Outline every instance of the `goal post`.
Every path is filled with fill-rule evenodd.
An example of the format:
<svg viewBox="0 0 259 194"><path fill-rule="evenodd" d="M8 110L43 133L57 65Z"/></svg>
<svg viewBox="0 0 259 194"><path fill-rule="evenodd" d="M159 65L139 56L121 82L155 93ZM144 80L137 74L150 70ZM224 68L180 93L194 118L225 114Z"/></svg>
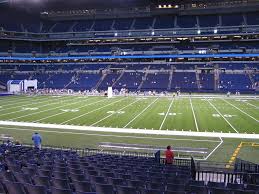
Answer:
<svg viewBox="0 0 259 194"><path fill-rule="evenodd" d="M112 98L113 96L113 92L112 87L108 87L108 89L107 94L108 98Z"/></svg>

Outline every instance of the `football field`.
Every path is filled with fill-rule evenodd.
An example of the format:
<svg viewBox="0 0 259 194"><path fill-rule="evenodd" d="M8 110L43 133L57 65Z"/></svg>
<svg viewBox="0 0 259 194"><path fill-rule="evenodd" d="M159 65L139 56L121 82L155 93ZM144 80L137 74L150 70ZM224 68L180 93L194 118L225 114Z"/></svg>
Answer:
<svg viewBox="0 0 259 194"><path fill-rule="evenodd" d="M89 97L85 96L10 96L0 98L0 133L5 134L9 134L23 142L30 143L30 138L32 131L40 131L44 137L44 142L49 145L80 147L98 147L99 142L109 142L141 144L159 146L165 146L169 144L177 147L200 148L208 149L204 155L203 159L218 160L228 161L237 146L244 141L255 142L259 142L259 139L242 139L242 134L259 134L259 98L251 97L228 98L224 96L206 97L156 97L116 97L109 99L104 97L98 96ZM234 134L233 138L222 138L212 133ZM251 156L251 160L253 160L254 152L258 148L248 148L242 150L250 150ZM86 130L89 128L101 128L105 130L96 131ZM241 150L239 154L250 158L249 154L245 153ZM213 134L200 137L195 133L208 134ZM181 132L181 135L174 135L173 132ZM240 134L240 138L235 138L235 134ZM106 129L113 129L118 131L106 130ZM185 134L190 133L186 137ZM139 129L140 134L137 133Z"/></svg>

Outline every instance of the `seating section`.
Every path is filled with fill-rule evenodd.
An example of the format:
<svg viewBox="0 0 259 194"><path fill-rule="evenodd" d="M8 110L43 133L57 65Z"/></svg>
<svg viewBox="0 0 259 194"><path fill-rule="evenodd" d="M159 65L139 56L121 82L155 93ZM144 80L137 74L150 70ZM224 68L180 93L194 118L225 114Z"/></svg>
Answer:
<svg viewBox="0 0 259 194"><path fill-rule="evenodd" d="M83 73L85 74L80 74L75 77L71 84L69 84L68 88L72 88L77 91L82 90L90 90L95 87L98 82L101 78L102 75L100 74L87 74Z"/></svg>
<svg viewBox="0 0 259 194"><path fill-rule="evenodd" d="M166 29L173 28L174 26L175 18L172 16L160 16L156 17L156 20L154 28L157 29Z"/></svg>
<svg viewBox="0 0 259 194"><path fill-rule="evenodd" d="M105 76L105 77L102 81L99 87L97 88L100 90L107 90L107 88L112 86L116 81L119 77L121 75L118 73L110 73Z"/></svg>
<svg viewBox="0 0 259 194"><path fill-rule="evenodd" d="M244 24L244 22L243 15L241 14L225 14L227 15L223 15L222 18L222 25L225 26L239 26Z"/></svg>
<svg viewBox="0 0 259 194"><path fill-rule="evenodd" d="M68 150L63 150L47 149L37 150L30 147L16 146L8 147L8 152L5 158L5 169L0 174L0 193L14 194L18 193L23 194L29 194L48 193L53 194L60 193L79 194L89 192L101 194L127 193L132 190L132 194L142 190L145 192L148 190L153 189L162 194L166 187L165 186L173 188L175 183L182 184L177 186L184 191L185 187L184 183L187 183L190 178L190 170L188 166L166 166L158 164L153 158L146 158L130 156L124 157L109 155L103 155L99 154L86 157L80 157L76 152ZM1 150L7 149L3 144ZM157 184L159 180L160 184Z"/></svg>
<svg viewBox="0 0 259 194"><path fill-rule="evenodd" d="M248 76L249 75L241 74L220 74L220 90L227 91L247 91L252 90L252 85L251 81Z"/></svg>
<svg viewBox="0 0 259 194"><path fill-rule="evenodd" d="M194 91L198 89L196 77L194 72L178 72L174 73L172 78L171 85L171 89L173 90L180 89L182 91Z"/></svg>
<svg viewBox="0 0 259 194"><path fill-rule="evenodd" d="M196 26L197 26L196 16L178 16L177 19L177 25L182 28L192 28Z"/></svg>
<svg viewBox="0 0 259 194"><path fill-rule="evenodd" d="M166 91L168 87L169 81L169 74L163 73L151 73L149 74L148 74L142 86L142 90L147 90L147 91L151 90L162 91Z"/></svg>
<svg viewBox="0 0 259 194"><path fill-rule="evenodd" d="M198 75L200 76L199 77L201 86L201 90L207 91L211 91L214 90L214 75L212 74L206 74L202 73Z"/></svg>
<svg viewBox="0 0 259 194"><path fill-rule="evenodd" d="M259 80L257 70L258 64L253 63L249 64L237 63L226 63L217 64L176 64L172 65L168 64L111 64L113 65L96 63L83 65L81 64L34 65L1 65L0 81L2 85L6 85L7 81L11 80L38 79L38 89L48 88L57 89L72 89L75 91L91 90L96 89L100 91L106 90L110 86L120 91L123 87L131 92L142 91L155 91L159 92L180 90L184 92L190 92L194 91L205 92L214 92L218 89L223 92L234 92L238 91L242 93L254 93L259 85ZM219 75L219 81L215 81L215 73L213 73L215 66L223 71ZM251 70L250 76L246 71Z"/></svg>
<svg viewBox="0 0 259 194"><path fill-rule="evenodd" d="M197 17L199 18L199 25L202 27L214 27L219 25L219 19L218 15L208 15L205 17L201 16Z"/></svg>
<svg viewBox="0 0 259 194"><path fill-rule="evenodd" d="M154 157L125 156L119 155L100 154L93 152L89 155L81 155L72 149L68 149L64 150L60 149L44 148L40 150L31 147L18 145L19 146L1 144L0 149L3 154L2 167L0 174L0 193L7 194L154 194L210 194L215 193L226 194L249 193L257 194L259 191L259 186L257 185L229 182L217 182L193 180L191 174L191 167L186 163L179 163L172 165L167 165L157 162Z"/></svg>
<svg viewBox="0 0 259 194"><path fill-rule="evenodd" d="M136 91L140 85L142 81L142 79L144 75L144 73L129 72L125 72L122 77L118 80L114 86L114 88L118 89L125 88L126 88L131 91Z"/></svg>
<svg viewBox="0 0 259 194"><path fill-rule="evenodd" d="M5 20L1 21L0 27L6 30L11 31L19 31L39 33L64 32L74 31L75 32L81 32L93 30L99 31L116 30L144 29L148 29L152 28L157 29L165 29L177 27L184 28L194 28L198 26L203 27L229 26L252 25L259 25L259 14L256 12L247 12L249 13L238 14L203 15L188 16L182 15L164 15L152 17L136 18L124 18L108 19L84 20L62 21L55 22L55 21L44 20L38 21L41 19L34 18L31 16L25 16L24 21L26 18L26 22L23 21L23 16L21 15L18 22L14 22L11 20Z"/></svg>

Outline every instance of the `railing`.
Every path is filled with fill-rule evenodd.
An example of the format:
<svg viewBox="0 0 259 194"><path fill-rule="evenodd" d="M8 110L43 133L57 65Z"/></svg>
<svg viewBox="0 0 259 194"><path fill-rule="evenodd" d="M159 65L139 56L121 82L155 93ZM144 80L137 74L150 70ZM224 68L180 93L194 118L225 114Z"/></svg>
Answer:
<svg viewBox="0 0 259 194"><path fill-rule="evenodd" d="M234 171L237 172L246 172L259 173L259 165L251 162L247 161L237 158L234 166Z"/></svg>
<svg viewBox="0 0 259 194"><path fill-rule="evenodd" d="M86 148L85 150L84 148L84 152L85 156L90 156L100 154L112 155L123 156L130 156L141 157L145 157L154 158L154 153L148 152L150 153L146 152L138 152L126 151L110 150L93 149Z"/></svg>
<svg viewBox="0 0 259 194"><path fill-rule="evenodd" d="M248 184L259 184L259 173L246 173L238 172L240 173L232 172L224 172L206 171L197 171L196 174L196 180L199 181L210 182L208 181L215 182L219 182L227 184L228 183Z"/></svg>
<svg viewBox="0 0 259 194"><path fill-rule="evenodd" d="M197 161L196 164L196 170L199 171L205 171L213 169L213 170L223 172L233 172L233 168L226 168L227 164L228 166L229 164L225 162L221 162L205 161ZM231 167L233 167L232 165Z"/></svg>
<svg viewBox="0 0 259 194"><path fill-rule="evenodd" d="M43 147L42 145L42 149L51 149L64 151L68 151L75 152L80 156L82 157L86 156L85 151L85 149L81 148L76 148L61 146L62 147L48 145L44 145ZM31 147L33 148L35 146L32 144L22 144L22 146Z"/></svg>
<svg viewBox="0 0 259 194"><path fill-rule="evenodd" d="M191 165L191 160L189 159L174 159L173 161L173 165L180 166L186 166L190 167ZM160 162L161 164L165 164L165 158L160 158Z"/></svg>

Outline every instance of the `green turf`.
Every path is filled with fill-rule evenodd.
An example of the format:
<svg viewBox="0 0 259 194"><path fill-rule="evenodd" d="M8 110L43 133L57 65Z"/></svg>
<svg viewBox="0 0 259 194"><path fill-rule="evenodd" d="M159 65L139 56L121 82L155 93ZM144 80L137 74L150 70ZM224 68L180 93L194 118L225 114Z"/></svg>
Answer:
<svg viewBox="0 0 259 194"><path fill-rule="evenodd" d="M236 133L236 131L240 133L259 133L258 118L259 120L258 100L237 101L232 99L201 99L195 98L191 99L187 98L179 98L173 99L168 97L162 98L154 98L116 97L111 99L107 99L103 97L86 97L64 96L60 97L44 96L38 96L32 97L23 96L19 97L3 97L0 101L1 110L0 115L0 120L8 120L17 121L62 124L103 126L108 127L152 129L171 130L202 131L229 132ZM195 118L197 122L197 128L195 124ZM193 106L193 112L191 106L191 102Z"/></svg>
<svg viewBox="0 0 259 194"><path fill-rule="evenodd" d="M130 128L150 129L159 130L176 130L209 132L254 133L259 133L259 126L258 122L259 116L259 101L255 99L248 99L242 100L232 99L178 98L166 97L162 98L152 97L143 98L139 97L117 97L110 99L99 97L61 96L62 97L44 96L12 96L0 98L0 120L61 124L93 126L127 128L127 134L119 133L80 131L60 129L45 129L15 126L0 126L0 133L10 134L20 141L26 143L31 143L31 135L34 130L40 131L43 135L45 144L56 146L89 147L97 147L99 142L133 143L160 146L165 146L169 144L180 147L187 147L208 148L209 152L213 150L218 144L218 142L211 142L206 140L220 141L218 138L185 137L173 136L151 135L139 135L130 133ZM235 149L241 141L248 141L240 139L229 139L225 138L223 144L207 159L227 162ZM254 152L244 151L246 152L240 152L240 156L253 160ZM205 140L202 142L192 140ZM258 140L248 140L258 142ZM195 118L197 123L197 128L195 122Z"/></svg>

